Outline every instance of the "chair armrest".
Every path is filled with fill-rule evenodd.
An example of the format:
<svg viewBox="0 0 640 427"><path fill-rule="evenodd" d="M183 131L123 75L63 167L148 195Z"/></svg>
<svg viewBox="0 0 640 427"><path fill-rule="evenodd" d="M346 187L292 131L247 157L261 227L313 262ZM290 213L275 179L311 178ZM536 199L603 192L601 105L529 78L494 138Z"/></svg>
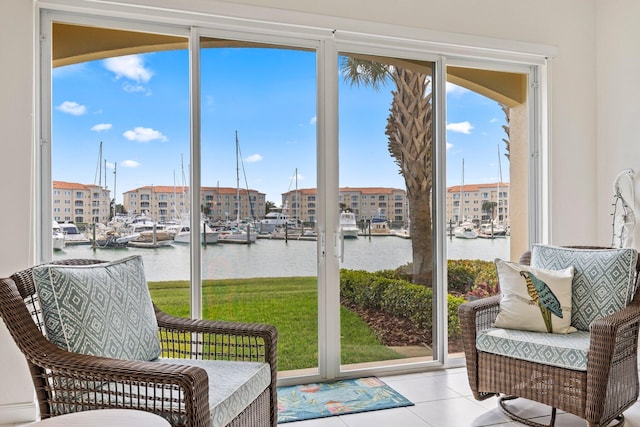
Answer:
<svg viewBox="0 0 640 427"><path fill-rule="evenodd" d="M634 303L617 312L593 321L590 326L589 370L592 364L608 366L612 363L628 357L636 357L637 353L636 351L638 343L638 334L640 323L640 306Z"/></svg>
<svg viewBox="0 0 640 427"><path fill-rule="evenodd" d="M156 315L160 332L160 337L164 357L204 359L209 360L221 359L226 360L257 361L271 363L275 369L277 352L277 330L274 326L265 324L202 320L176 317L166 313L156 307Z"/></svg>
<svg viewBox="0 0 640 427"><path fill-rule="evenodd" d="M459 312L461 324L464 333L465 329L475 337L478 331L480 331L492 327L499 311L500 296L497 295L492 296L464 303L459 307Z"/></svg>
<svg viewBox="0 0 640 427"><path fill-rule="evenodd" d="M637 351L638 347L638 335L640 323L640 307L635 300L632 304L617 312L593 321L590 326L590 346L588 356L587 370L589 374L587 378L587 394L588 398L587 412L592 411L597 415L588 415L593 418L598 417L604 410L609 397L619 392L619 387L635 395L634 402L637 398L639 389L638 378ZM615 388L610 390L612 383Z"/></svg>
<svg viewBox="0 0 640 427"><path fill-rule="evenodd" d="M227 360L265 362L269 364L271 373L270 390L270 405L272 425L276 426L277 420L277 343L278 333L275 326L264 324L190 319L170 315L155 307L159 330L163 356L168 357L213 360Z"/></svg>
<svg viewBox="0 0 640 427"><path fill-rule="evenodd" d="M483 400L488 398L494 396L494 393L480 393L478 390L478 366L476 344L476 338L479 331L486 329L492 326L498 313L500 297L499 295L489 297L464 303L459 308L459 314L461 325L463 346L465 354L468 378L474 397L479 400Z"/></svg>
<svg viewBox="0 0 640 427"><path fill-rule="evenodd" d="M122 360L74 353L61 349L43 339L40 349L28 355L32 364L43 368L44 372L42 382L48 389L46 394L50 398L44 402L40 399L40 405L46 405L48 410L40 412L43 418L81 410L120 408L137 409L156 413L163 416L186 420L185 425L202 426L210 426L210 412L208 398L208 377L205 370L197 367L166 364L155 362ZM37 390L38 397L45 395Z"/></svg>

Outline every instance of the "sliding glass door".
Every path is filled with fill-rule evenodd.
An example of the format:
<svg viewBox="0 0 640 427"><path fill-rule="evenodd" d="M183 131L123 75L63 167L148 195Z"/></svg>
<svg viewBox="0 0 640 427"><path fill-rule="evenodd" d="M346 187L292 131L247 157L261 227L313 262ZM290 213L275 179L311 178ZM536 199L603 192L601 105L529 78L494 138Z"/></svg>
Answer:
<svg viewBox="0 0 640 427"><path fill-rule="evenodd" d="M39 149L41 233L40 260L75 258L117 259L132 255L142 255L153 300L164 310L180 316L273 324L279 329L279 369L284 381L323 380L365 372L415 370L445 362L448 356L459 355L457 305L494 289L489 257L511 258L528 245L531 218L529 179L540 166L528 161L539 147L532 129L538 118L530 108L537 86L529 84L535 67L476 64L430 54L428 47L397 40L374 43L375 37L319 29L234 27L234 32L217 20L203 26L185 26L43 11L42 20L41 141ZM54 247L52 220L62 227L63 248Z"/></svg>
<svg viewBox="0 0 640 427"><path fill-rule="evenodd" d="M297 49L284 45L270 45L202 36L200 42L201 206L202 217L218 243L202 246L203 318L274 324L279 330L278 369L291 375L313 375L318 373L318 314L317 233L316 52L310 49Z"/></svg>

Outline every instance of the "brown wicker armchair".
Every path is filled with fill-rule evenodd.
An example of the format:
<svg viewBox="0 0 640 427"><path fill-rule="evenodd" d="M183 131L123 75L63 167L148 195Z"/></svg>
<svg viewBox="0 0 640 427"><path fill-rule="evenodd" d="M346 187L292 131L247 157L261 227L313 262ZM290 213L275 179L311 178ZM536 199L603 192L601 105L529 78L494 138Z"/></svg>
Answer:
<svg viewBox="0 0 640 427"><path fill-rule="evenodd" d="M26 357L36 391L41 418L44 419L65 413L96 409L119 408L137 409L156 413L168 419L173 425L196 426L212 426L212 415L209 408L209 385L207 372L201 367L157 362L127 361L75 353L63 350L50 342L43 334L43 321L31 269L26 269L0 281L0 314L17 345ZM163 358L264 362L270 364L271 382L255 400L230 422L227 426L275 426L277 422L276 356L277 332L273 325L251 324L186 319L173 317L155 307ZM55 263L66 265L87 265L102 262L94 260L66 260Z"/></svg>
<svg viewBox="0 0 640 427"><path fill-rule="evenodd" d="M639 388L637 353L640 319L640 294L638 284L640 265L638 260L635 273L635 288L632 292L633 299L624 309L612 314L595 320L590 323L586 370L574 370L478 350L476 341L481 332L492 327L499 312L500 295L464 303L459 309L469 383L476 400L483 400L497 395L500 408L511 418L530 426L542 426L532 420L517 416L513 410L515 398L523 398L548 405L552 408L550 426L554 425L557 409L574 414L586 420L588 427L605 426L617 419L617 427L624 424L623 412L637 401ZM528 251L520 258L520 264L529 265L532 252ZM597 249L593 247L582 247L588 249Z"/></svg>

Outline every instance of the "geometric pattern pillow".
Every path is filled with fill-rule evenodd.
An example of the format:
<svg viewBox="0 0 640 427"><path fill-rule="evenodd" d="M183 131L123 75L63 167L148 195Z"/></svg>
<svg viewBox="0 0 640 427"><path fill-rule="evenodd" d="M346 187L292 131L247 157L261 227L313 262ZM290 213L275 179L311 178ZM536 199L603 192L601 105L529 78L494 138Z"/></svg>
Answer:
<svg viewBox="0 0 640 427"><path fill-rule="evenodd" d="M620 310L629 304L635 292L635 273L638 254L636 250L631 248L615 249L580 249L559 247L535 244L532 248L531 255L531 267L557 270L573 266L575 270L572 288L572 325L579 330L588 331L590 323L595 320Z"/></svg>
<svg viewBox="0 0 640 427"><path fill-rule="evenodd" d="M78 353L128 360L152 360L160 357L160 347L156 317L148 290L141 256L132 256L118 261L82 266L45 265L33 268L34 279L43 315L45 328L48 339L61 348Z"/></svg>
<svg viewBox="0 0 640 427"><path fill-rule="evenodd" d="M496 259L495 263L501 295L498 314L495 321L495 327L526 331L532 331L559 334L565 334L577 331L571 326L573 266L559 271L539 269L524 265Z"/></svg>

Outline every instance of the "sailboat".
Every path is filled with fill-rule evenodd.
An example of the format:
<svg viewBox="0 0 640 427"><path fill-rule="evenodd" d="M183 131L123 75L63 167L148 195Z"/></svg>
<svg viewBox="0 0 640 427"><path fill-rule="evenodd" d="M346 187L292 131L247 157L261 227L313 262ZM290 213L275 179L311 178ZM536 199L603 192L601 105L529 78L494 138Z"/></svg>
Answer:
<svg viewBox="0 0 640 427"><path fill-rule="evenodd" d="M240 187L239 146L238 134L236 130L235 134L236 138L236 176L237 180L236 195L237 208L236 211L236 223L235 227L231 227L223 230L218 230L218 242L223 243L231 243L248 244L255 243L257 238L257 233L255 230L251 231L251 224L247 224L244 229L240 229L241 219L241 208Z"/></svg>
<svg viewBox="0 0 640 427"><path fill-rule="evenodd" d="M456 238L471 239L476 239L478 236L478 232L476 229L475 224L469 221L465 221L463 214L464 190L464 158L462 161L462 180L460 188L460 209L459 207L460 215L460 223L454 231L454 235Z"/></svg>
<svg viewBox="0 0 640 427"><path fill-rule="evenodd" d="M492 219L487 223L483 223L480 227L479 236L477 237L490 239L499 238L503 238L507 236L507 231L504 225L500 221L500 207L501 195L500 191L502 180L502 176L500 152L500 148L498 143L498 157L499 179L496 185L497 194L496 199L497 217Z"/></svg>

